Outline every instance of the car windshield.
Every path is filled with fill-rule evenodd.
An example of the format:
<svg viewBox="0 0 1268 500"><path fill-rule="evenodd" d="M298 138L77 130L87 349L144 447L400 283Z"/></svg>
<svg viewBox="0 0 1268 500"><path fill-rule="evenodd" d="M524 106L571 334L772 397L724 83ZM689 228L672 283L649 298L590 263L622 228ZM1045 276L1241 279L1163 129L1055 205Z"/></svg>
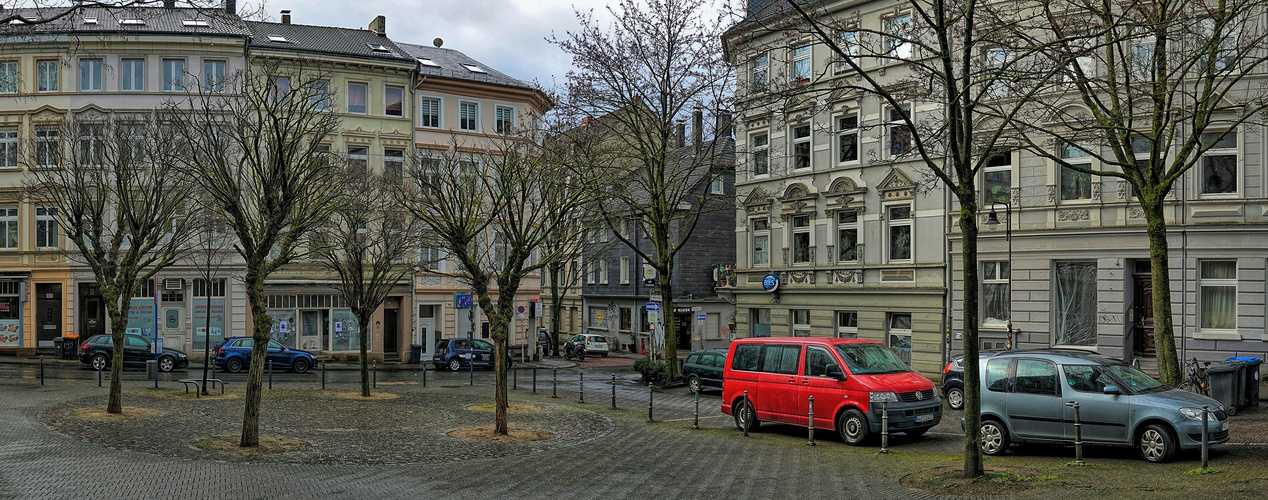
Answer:
<svg viewBox="0 0 1268 500"><path fill-rule="evenodd" d="M857 375L903 373L911 371L909 367L895 354L889 349L883 345L866 343L868 344L847 344L837 345L836 348L852 373Z"/></svg>
<svg viewBox="0 0 1268 500"><path fill-rule="evenodd" d="M1114 376L1125 384L1131 391L1139 393L1150 392L1160 390L1165 390L1167 387L1162 384L1138 369L1129 365L1123 364L1111 364L1103 367Z"/></svg>

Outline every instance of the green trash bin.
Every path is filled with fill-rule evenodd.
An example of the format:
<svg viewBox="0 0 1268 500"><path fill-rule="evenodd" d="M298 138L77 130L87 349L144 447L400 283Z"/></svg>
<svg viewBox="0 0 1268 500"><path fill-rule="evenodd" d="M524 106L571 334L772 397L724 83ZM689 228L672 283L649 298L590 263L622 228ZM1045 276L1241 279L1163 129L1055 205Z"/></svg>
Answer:
<svg viewBox="0 0 1268 500"><path fill-rule="evenodd" d="M424 346L419 344L410 344L410 351L409 364L420 364L422 351Z"/></svg>
<svg viewBox="0 0 1268 500"><path fill-rule="evenodd" d="M1226 407L1227 413L1231 416L1237 413L1240 396L1242 381L1239 376L1239 369L1240 363L1234 362L1213 363L1207 370L1210 382L1210 397L1218 401Z"/></svg>
<svg viewBox="0 0 1268 500"><path fill-rule="evenodd" d="M1244 406L1258 406L1260 399L1260 367L1262 363L1262 359L1255 357L1234 357L1227 360L1232 361L1239 361L1245 363L1245 375L1243 379Z"/></svg>
<svg viewBox="0 0 1268 500"><path fill-rule="evenodd" d="M53 339L54 349L54 354L53 359L66 359L65 350L65 339L62 337L57 337Z"/></svg>

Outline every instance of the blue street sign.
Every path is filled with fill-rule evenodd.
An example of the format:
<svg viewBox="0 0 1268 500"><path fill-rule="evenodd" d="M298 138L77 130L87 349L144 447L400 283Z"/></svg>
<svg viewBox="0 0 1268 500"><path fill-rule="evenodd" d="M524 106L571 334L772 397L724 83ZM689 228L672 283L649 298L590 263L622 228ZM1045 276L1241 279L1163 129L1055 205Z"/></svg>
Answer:
<svg viewBox="0 0 1268 500"><path fill-rule="evenodd" d="M472 307L472 294L463 294L459 293L455 295L455 307L460 308L468 308Z"/></svg>
<svg viewBox="0 0 1268 500"><path fill-rule="evenodd" d="M646 310L649 311L659 311L660 309L660 305L661 304L657 303L650 302L646 304Z"/></svg>
<svg viewBox="0 0 1268 500"><path fill-rule="evenodd" d="M706 319L706 314L702 313L698 313L695 318L699 321L705 321Z"/></svg>

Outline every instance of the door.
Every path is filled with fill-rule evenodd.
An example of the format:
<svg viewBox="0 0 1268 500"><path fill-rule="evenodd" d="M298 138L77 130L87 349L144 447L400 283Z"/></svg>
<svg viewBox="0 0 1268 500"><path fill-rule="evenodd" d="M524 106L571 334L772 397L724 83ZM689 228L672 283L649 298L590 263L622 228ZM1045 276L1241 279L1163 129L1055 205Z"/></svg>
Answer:
<svg viewBox="0 0 1268 500"><path fill-rule="evenodd" d="M300 312L300 324L299 341L300 349L308 351L318 351L322 349L321 342L323 328L322 321L322 311L318 310L304 310Z"/></svg>
<svg viewBox="0 0 1268 500"><path fill-rule="evenodd" d="M125 364L143 364L150 359L155 359L154 356L150 351L150 343L138 336L132 335L125 335L124 344L124 356Z"/></svg>
<svg viewBox="0 0 1268 500"><path fill-rule="evenodd" d="M61 304L62 288L60 283L36 283L36 338L39 346L52 346L54 338L62 336L62 330L61 321L63 317Z"/></svg>
<svg viewBox="0 0 1268 500"><path fill-rule="evenodd" d="M398 325L399 309L397 308L384 309L383 320L383 330L384 353L398 353L399 349L398 345L399 337Z"/></svg>
<svg viewBox="0 0 1268 500"><path fill-rule="evenodd" d="M1133 276L1133 298L1132 315L1135 320L1131 334L1133 338L1133 357L1155 358L1156 354L1154 342L1154 319L1152 307L1152 277L1149 273L1149 261L1143 261L1144 273L1140 272L1139 265L1137 271Z"/></svg>
<svg viewBox="0 0 1268 500"><path fill-rule="evenodd" d="M437 305L418 305L415 342L419 343L423 346L422 359L429 359L433 357L436 352L435 346L439 337L436 327Z"/></svg>
<svg viewBox="0 0 1268 500"><path fill-rule="evenodd" d="M494 347L492 343L481 339L475 339L471 341L472 343L472 357L473 361L476 366L493 366L494 360Z"/></svg>
<svg viewBox="0 0 1268 500"><path fill-rule="evenodd" d="M755 403L759 412L759 419L763 419L800 425L805 425L805 413L800 396L800 377L801 345L768 344L763 351L762 369L759 378L759 384L766 399ZM764 418L762 412L770 412Z"/></svg>
<svg viewBox="0 0 1268 500"><path fill-rule="evenodd" d="M1015 434L1022 438L1052 440L1062 440L1066 438L1063 419L1064 403L1055 364L1046 360L1018 359L1016 366L1012 391L1007 396L1007 413Z"/></svg>
<svg viewBox="0 0 1268 500"><path fill-rule="evenodd" d="M818 346L808 346L806 350L804 367L800 381L801 385L799 400L806 403L802 405L806 414L803 422L808 422L809 398L814 396L815 406L815 427L831 429L835 427L834 416L836 405L845 399L845 382L827 375L828 366L834 364L841 366L828 350Z"/></svg>
<svg viewBox="0 0 1268 500"><path fill-rule="evenodd" d="M1084 440L1091 442L1130 443L1128 427L1131 417L1130 396L1122 394L1104 394L1105 385L1119 385L1105 371L1102 367L1093 365L1062 365L1065 383L1063 389L1065 394L1063 398L1066 402L1078 402L1080 406L1081 433ZM1074 409L1067 405L1064 410L1065 435L1072 440L1074 436Z"/></svg>
<svg viewBox="0 0 1268 500"><path fill-rule="evenodd" d="M284 353L282 345L276 341L270 340L267 345L266 352L266 361L276 369L279 368L284 368L289 366L289 356Z"/></svg>

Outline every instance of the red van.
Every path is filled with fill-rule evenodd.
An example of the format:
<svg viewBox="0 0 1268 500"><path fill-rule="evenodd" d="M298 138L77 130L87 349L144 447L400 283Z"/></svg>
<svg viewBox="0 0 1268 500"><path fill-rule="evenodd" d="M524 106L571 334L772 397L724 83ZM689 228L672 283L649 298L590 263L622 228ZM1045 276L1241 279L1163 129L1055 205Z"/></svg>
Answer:
<svg viewBox="0 0 1268 500"><path fill-rule="evenodd" d="M941 418L941 400L935 394L933 382L914 371L884 344L872 340L804 337L765 337L740 339L732 343L725 363L722 412L734 416L737 427L741 429L747 421L750 430L763 421L808 426L808 398L814 396L814 427L822 429L835 429L849 445L861 445L881 432L881 400L888 400L889 429L917 436L938 424Z"/></svg>

